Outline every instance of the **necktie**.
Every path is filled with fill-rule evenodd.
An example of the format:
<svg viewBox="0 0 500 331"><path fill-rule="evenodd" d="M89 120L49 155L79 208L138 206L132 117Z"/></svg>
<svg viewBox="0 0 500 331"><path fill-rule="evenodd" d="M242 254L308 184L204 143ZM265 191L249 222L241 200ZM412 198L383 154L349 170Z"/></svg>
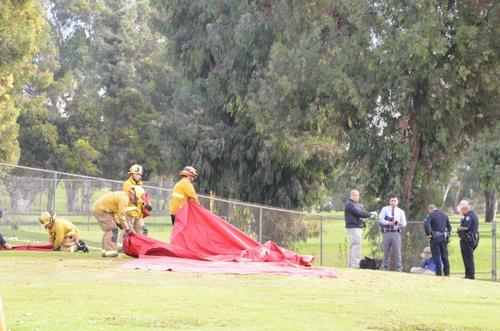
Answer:
<svg viewBox="0 0 500 331"><path fill-rule="evenodd" d="M391 220L393 221L395 220L394 217L395 208L393 207L391 211ZM394 226L391 226L391 230L395 229L394 228Z"/></svg>

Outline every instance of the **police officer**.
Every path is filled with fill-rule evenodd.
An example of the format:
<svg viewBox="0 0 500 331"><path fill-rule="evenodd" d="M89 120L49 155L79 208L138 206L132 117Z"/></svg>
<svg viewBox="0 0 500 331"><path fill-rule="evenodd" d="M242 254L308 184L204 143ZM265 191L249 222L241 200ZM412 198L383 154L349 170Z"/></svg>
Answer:
<svg viewBox="0 0 500 331"><path fill-rule="evenodd" d="M477 215L471 210L470 204L466 201L461 201L457 208L463 216L460 226L457 228L457 232L460 238L460 247L465 269L465 278L471 279L475 279L475 269L473 251L477 248L479 241L479 235L478 230L479 224Z"/></svg>
<svg viewBox="0 0 500 331"><path fill-rule="evenodd" d="M428 204L428 215L424 223L425 232L430 241L430 247L433 260L436 266L436 275L439 276L443 275L448 277L450 274L450 266L448 256L448 249L449 235L452 229L447 215L437 209L436 204Z"/></svg>

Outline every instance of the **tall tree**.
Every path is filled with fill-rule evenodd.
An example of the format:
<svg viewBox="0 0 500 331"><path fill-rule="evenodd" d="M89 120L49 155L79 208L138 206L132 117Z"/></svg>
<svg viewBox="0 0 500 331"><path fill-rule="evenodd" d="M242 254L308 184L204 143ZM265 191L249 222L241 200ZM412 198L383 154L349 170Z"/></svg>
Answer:
<svg viewBox="0 0 500 331"><path fill-rule="evenodd" d="M293 3L286 1L221 2L155 1L158 14L157 26L170 41L176 72L174 76L175 84L171 115L178 124L173 130L178 143L176 147L179 163L191 163L199 168L203 179L202 190L214 189L221 195L262 203L291 207L310 207L324 194L323 182L335 167L335 157L339 152L339 132L333 120L335 114L321 92L329 87L325 81L316 82L314 78L324 69L317 61L322 60L327 52L320 37L321 29L314 26L322 19L321 11L330 6L311 4ZM295 114L300 115L296 122L292 120L270 130L268 126L276 124L286 111L289 104ZM287 52L287 47L291 48L286 58L295 61L288 66L281 57ZM283 100L274 114L269 111L278 100ZM273 104L266 108L261 105L268 102ZM293 47L300 40L300 46Z"/></svg>
<svg viewBox="0 0 500 331"><path fill-rule="evenodd" d="M43 12L38 1L32 0L15 1L10 0L0 2L0 123L0 158L1 162L18 163L20 152L18 141L18 126L16 122L19 112L15 101L20 99L22 94L21 90L28 76L36 69L31 63L31 58L36 52L43 37L43 29L44 25Z"/></svg>

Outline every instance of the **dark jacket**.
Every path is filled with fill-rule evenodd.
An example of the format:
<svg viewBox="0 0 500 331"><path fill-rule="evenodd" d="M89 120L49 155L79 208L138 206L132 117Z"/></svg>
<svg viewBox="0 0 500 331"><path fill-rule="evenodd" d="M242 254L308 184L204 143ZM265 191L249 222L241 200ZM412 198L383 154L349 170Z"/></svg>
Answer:
<svg viewBox="0 0 500 331"><path fill-rule="evenodd" d="M344 208L344 212L346 228L365 228L365 223L360 218L368 218L371 216L369 212L362 210L358 203L348 199L345 204Z"/></svg>
<svg viewBox="0 0 500 331"><path fill-rule="evenodd" d="M424 223L424 228L427 236L432 235L433 232L438 232L442 234L445 233L450 233L452 229L447 215L438 210L435 210L429 214L426 219Z"/></svg>

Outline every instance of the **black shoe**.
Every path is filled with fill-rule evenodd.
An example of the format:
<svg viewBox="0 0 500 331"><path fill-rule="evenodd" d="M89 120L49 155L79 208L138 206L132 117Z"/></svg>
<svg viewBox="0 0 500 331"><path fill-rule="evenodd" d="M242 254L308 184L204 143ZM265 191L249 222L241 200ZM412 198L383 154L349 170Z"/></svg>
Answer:
<svg viewBox="0 0 500 331"><path fill-rule="evenodd" d="M77 250L79 251L83 251L84 253L88 253L89 251L89 250L85 243L81 240L79 240L76 244L78 248Z"/></svg>

